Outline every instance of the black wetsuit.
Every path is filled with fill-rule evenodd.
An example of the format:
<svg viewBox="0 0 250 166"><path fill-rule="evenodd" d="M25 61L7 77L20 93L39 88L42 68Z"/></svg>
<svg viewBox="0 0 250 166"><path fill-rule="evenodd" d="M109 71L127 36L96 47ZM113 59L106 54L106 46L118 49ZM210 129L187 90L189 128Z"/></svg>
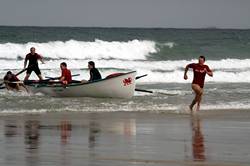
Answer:
<svg viewBox="0 0 250 166"><path fill-rule="evenodd" d="M100 72L97 70L99 69L93 68L91 69L90 70L90 80L88 81L92 81L102 79Z"/></svg>
<svg viewBox="0 0 250 166"><path fill-rule="evenodd" d="M39 75L41 74L41 72L38 66L38 59L41 59L41 56L40 55L36 53L33 55L30 53L28 54L27 54L25 59L26 61L29 60L28 68L27 70L27 74L31 74L33 70L37 75Z"/></svg>

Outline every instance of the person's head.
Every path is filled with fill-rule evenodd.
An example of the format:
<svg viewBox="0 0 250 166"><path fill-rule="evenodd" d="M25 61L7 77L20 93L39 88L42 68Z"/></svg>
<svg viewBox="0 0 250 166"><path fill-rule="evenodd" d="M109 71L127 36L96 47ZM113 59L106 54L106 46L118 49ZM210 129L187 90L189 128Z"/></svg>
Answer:
<svg viewBox="0 0 250 166"><path fill-rule="evenodd" d="M88 68L90 69L95 68L95 63L93 61L89 61L88 64Z"/></svg>
<svg viewBox="0 0 250 166"><path fill-rule="evenodd" d="M204 56L200 56L199 59L199 64L203 65L205 62L205 57Z"/></svg>
<svg viewBox="0 0 250 166"><path fill-rule="evenodd" d="M30 49L30 53L33 54L35 53L35 47L31 47Z"/></svg>
<svg viewBox="0 0 250 166"><path fill-rule="evenodd" d="M6 74L6 75L8 79L11 78L12 74L11 70L10 72L9 70Z"/></svg>
<svg viewBox="0 0 250 166"><path fill-rule="evenodd" d="M64 62L63 61L60 65L60 68L63 69L67 68L67 64Z"/></svg>

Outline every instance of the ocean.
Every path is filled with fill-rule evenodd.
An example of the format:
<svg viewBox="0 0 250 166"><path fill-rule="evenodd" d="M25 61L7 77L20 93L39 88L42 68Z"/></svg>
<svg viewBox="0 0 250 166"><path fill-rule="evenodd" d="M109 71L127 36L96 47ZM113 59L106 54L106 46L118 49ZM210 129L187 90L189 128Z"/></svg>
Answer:
<svg viewBox="0 0 250 166"><path fill-rule="evenodd" d="M1 27L0 29L0 78L2 78L9 69L15 73L23 69L24 57L29 51L30 47L35 47L37 52L44 57L45 64L39 64L43 76L60 76L59 64L66 61L73 74L81 74L73 79L80 80L89 78L89 73L87 69L87 61L94 60L103 77L118 72L137 71L137 76L147 74L149 75L137 80L136 88L150 90L155 93L136 92L131 99L122 99L78 97L50 97L40 93L32 94L11 92L0 88L0 165L25 166L42 166L47 165L70 166L82 165L101 166L126 166L130 165L143 166L185 166L189 165L212 166L248 166L250 162L250 126L250 30L202 29L143 29L121 28L85 28L63 27ZM187 64L195 62L200 55L205 55L206 63L214 72L214 77L207 76L204 91L200 113L190 114L188 107L194 97L191 87L192 77L192 70L188 74L189 80L183 80L184 69ZM38 79L33 72L30 79ZM18 78L23 79L26 73L22 73Z"/></svg>
<svg viewBox="0 0 250 166"><path fill-rule="evenodd" d="M0 77L2 78L9 69L15 73L23 69L24 56L29 52L30 47L35 47L37 52L43 56L45 60L45 64L40 64L41 71L43 76L60 76L60 70L59 66L61 62L66 62L71 70L73 74L81 74L73 79L81 80L90 78L87 68L87 61L94 60L103 77L113 73L118 72L137 71L138 76L148 73L148 76L137 80L137 87L143 89L155 91L154 95L137 91L132 99L106 99L84 98L58 98L48 97L41 94L29 95L21 93L16 94L2 90L0 92L0 114L25 113L58 112L64 111L89 112L107 112L120 111L181 113L186 110L193 98L193 94L191 90L192 74L191 69L188 74L189 79L184 81L183 77L184 67L189 63L197 62L197 58L201 55L206 56L206 64L215 72L213 77L206 77L205 92L202 103L201 110L205 111L232 110L245 110L250 109L250 64L250 30L212 29L166 29L156 28L152 29L134 28L91 28L69 27L16 27L0 26ZM36 79L34 72L30 78ZM18 77L22 80L25 75L23 74Z"/></svg>

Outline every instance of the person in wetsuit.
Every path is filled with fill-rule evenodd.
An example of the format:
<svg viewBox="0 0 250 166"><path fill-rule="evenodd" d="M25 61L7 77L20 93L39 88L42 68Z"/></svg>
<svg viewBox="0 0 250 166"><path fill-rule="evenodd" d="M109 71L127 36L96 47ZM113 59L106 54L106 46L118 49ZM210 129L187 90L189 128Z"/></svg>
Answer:
<svg viewBox="0 0 250 166"><path fill-rule="evenodd" d="M213 77L213 73L211 69L206 65L204 64L205 62L205 58L204 56L200 56L198 62L199 63L192 63L187 65L185 69L184 75L184 79L186 80L188 79L187 72L189 68L192 68L193 70L194 75L192 84L192 88L195 93L195 97L193 101L192 102L189 107L192 112L192 110L194 105L197 103L197 110L195 111L199 111L201 100L202 99L204 83L206 74L207 74L211 77Z"/></svg>
<svg viewBox="0 0 250 166"><path fill-rule="evenodd" d="M93 61L89 61L88 63L88 67L90 71L90 77L89 81L93 81L102 79L102 77L98 69L96 68L95 67L95 63Z"/></svg>
<svg viewBox="0 0 250 166"><path fill-rule="evenodd" d="M27 62L28 60L29 62L28 67L25 78L24 80L28 80L30 76L30 74L34 71L38 77L40 81L41 80L43 79L41 73L41 72L38 65L38 60L40 60L44 65L44 62L42 56L38 54L35 52L35 48L33 47L30 48L30 53L27 54L25 58L24 64L24 68L26 68Z"/></svg>

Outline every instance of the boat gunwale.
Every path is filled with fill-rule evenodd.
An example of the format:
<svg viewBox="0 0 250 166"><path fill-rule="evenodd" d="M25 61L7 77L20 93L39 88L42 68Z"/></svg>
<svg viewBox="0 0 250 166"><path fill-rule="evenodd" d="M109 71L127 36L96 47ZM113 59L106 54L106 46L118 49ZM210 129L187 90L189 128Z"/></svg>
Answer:
<svg viewBox="0 0 250 166"><path fill-rule="evenodd" d="M57 85L53 84L51 85L40 83L42 84L31 84L25 86L29 86L37 88L47 87L51 88L56 87L54 88L59 87L64 87L62 88L72 87L84 85L93 84L107 80L114 79L112 78L116 78L126 75L131 74L137 72L135 71L130 71L132 72L122 73L120 74L122 75L118 75L110 78L105 78L97 80L91 81L91 82L75 83L71 83L66 86L66 87L60 84L61 85Z"/></svg>

